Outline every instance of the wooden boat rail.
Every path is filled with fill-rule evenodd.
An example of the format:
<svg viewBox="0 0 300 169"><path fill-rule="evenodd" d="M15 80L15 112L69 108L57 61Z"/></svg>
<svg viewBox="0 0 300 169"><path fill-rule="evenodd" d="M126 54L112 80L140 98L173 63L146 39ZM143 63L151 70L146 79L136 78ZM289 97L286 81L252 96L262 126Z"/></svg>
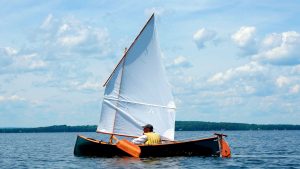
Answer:
<svg viewBox="0 0 300 169"><path fill-rule="evenodd" d="M158 144L148 145L144 145L142 144L137 146L157 146L164 145L177 144L191 142L195 142L208 140L213 139L218 139L218 137L216 136L213 137L210 137L198 139L190 140L191 139L182 140L174 141L170 141L166 143ZM81 135L77 135L80 137L95 143L104 144L117 145L114 143L111 144L111 143L100 140L95 140L97 139L89 138Z"/></svg>

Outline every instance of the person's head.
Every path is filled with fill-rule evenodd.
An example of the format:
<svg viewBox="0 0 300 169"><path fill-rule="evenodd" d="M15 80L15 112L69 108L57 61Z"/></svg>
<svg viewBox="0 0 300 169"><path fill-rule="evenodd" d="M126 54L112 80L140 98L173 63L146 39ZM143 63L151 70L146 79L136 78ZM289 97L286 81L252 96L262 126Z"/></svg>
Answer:
<svg viewBox="0 0 300 169"><path fill-rule="evenodd" d="M150 124L146 124L148 125L143 126L143 129L144 133L153 132L153 126Z"/></svg>

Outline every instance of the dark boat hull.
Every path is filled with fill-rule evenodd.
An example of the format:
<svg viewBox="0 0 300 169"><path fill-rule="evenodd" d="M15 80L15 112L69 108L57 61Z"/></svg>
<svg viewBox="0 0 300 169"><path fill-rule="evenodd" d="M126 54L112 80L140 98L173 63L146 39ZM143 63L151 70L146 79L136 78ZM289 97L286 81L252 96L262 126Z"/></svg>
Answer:
<svg viewBox="0 0 300 169"><path fill-rule="evenodd" d="M216 136L212 137L203 139L188 141L174 142L166 144L154 145L140 145L141 153L140 157L156 157L179 156L220 156L220 136ZM74 150L74 155L79 156L96 156L100 157L129 156L128 154L117 148L115 144L108 144L108 143L93 139L82 136L77 136L77 138Z"/></svg>

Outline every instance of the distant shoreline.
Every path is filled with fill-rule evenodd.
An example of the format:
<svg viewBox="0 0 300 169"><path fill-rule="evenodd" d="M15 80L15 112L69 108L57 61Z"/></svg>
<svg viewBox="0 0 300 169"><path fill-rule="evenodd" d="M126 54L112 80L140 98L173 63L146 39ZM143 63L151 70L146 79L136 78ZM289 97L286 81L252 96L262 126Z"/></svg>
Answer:
<svg viewBox="0 0 300 169"><path fill-rule="evenodd" d="M223 130L227 131L250 130L300 130L300 125L277 124L257 124L237 123L215 122L190 121L176 121L175 130L178 131L216 131ZM45 127L25 128L0 128L0 133L34 133L55 132L95 132L97 127L96 125L69 126L65 125L56 125L52 126Z"/></svg>

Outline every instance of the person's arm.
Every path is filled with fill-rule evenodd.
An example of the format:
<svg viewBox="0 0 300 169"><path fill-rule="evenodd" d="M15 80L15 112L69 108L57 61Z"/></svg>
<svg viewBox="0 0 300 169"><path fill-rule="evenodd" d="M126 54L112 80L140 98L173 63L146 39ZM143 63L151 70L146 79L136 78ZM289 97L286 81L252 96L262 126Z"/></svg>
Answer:
<svg viewBox="0 0 300 169"><path fill-rule="evenodd" d="M133 143L136 144L144 144L147 140L147 136L145 135L143 135L139 137L132 140Z"/></svg>

